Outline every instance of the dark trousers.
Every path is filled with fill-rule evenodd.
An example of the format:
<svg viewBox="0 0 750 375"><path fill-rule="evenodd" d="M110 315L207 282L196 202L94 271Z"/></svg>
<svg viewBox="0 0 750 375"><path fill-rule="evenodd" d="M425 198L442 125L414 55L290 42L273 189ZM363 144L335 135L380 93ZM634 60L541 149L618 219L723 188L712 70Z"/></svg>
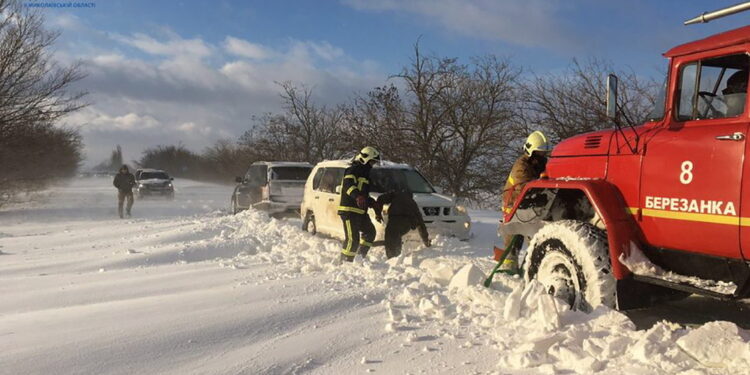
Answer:
<svg viewBox="0 0 750 375"><path fill-rule="evenodd" d="M357 252L365 256L369 250L375 237L375 228L367 214L344 213L340 215L344 228L345 237L343 242L342 259L349 261L353 261Z"/></svg>
<svg viewBox="0 0 750 375"><path fill-rule="evenodd" d="M411 218L404 216L389 216L385 232L385 237L384 239L387 258L397 257L401 254L402 246L402 237L410 231L412 230L412 225Z"/></svg>
<svg viewBox="0 0 750 375"><path fill-rule="evenodd" d="M131 209L133 205L133 195L132 191L118 191L118 213L120 218L123 218L123 205L125 200L127 200L126 212L128 216L131 214Z"/></svg>

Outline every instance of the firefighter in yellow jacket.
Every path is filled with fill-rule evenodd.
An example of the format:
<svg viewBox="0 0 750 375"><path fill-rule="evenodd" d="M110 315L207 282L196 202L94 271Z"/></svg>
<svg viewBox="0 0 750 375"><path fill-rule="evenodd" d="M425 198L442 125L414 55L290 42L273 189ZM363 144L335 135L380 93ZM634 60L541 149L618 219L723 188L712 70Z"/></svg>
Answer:
<svg viewBox="0 0 750 375"><path fill-rule="evenodd" d="M360 151L354 158L350 166L345 170L342 185L338 213L342 220L345 237L341 257L341 261L352 262L357 253L366 256L375 237L375 229L367 212L369 207L374 207L375 201L369 196L370 186L370 172L373 166L380 161L380 152L373 147L367 146Z"/></svg>
<svg viewBox="0 0 750 375"><path fill-rule="evenodd" d="M502 208L503 214L509 213L515 204L516 200L526 183L539 178L543 176L547 160L547 154L549 151L549 145L546 138L542 132L535 131L530 134L525 143L523 148L524 154L515 161L505 185L502 196ZM503 267L507 269L515 269L517 266L517 247L509 250L513 252L506 257ZM504 236L503 248L507 247L512 240L512 236ZM502 250L495 246L495 259L499 260L502 255Z"/></svg>

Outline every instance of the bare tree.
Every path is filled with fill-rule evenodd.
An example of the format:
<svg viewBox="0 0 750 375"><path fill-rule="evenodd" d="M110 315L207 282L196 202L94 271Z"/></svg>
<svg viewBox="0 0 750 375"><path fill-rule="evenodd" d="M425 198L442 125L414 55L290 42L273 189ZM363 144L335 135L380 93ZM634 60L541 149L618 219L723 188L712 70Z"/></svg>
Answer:
<svg viewBox="0 0 750 375"><path fill-rule="evenodd" d="M205 149L201 156L204 161L208 174L207 178L228 183L232 181L232 177L243 175L252 162L257 161L255 153L250 149L242 147L226 139L218 140L213 146L211 146Z"/></svg>
<svg viewBox="0 0 750 375"><path fill-rule="evenodd" d="M612 127L611 121L606 117L605 98L604 94L606 78L609 72L616 72L610 63L597 59L592 59L583 64L575 60L567 71L558 75L549 74L532 78L525 86L526 97L525 122L547 129L556 141L578 134ZM619 103L623 124L633 126L643 122L653 106L659 86L658 82L638 76L632 69L617 72L620 79L619 90Z"/></svg>
<svg viewBox="0 0 750 375"><path fill-rule="evenodd" d="M403 106L405 119L404 138L412 159L416 159L422 172L434 179L440 174L440 170L443 166L439 164L434 156L438 154L443 144L453 136L453 129L445 126L452 104L440 99L446 96L448 91L456 89L453 77L466 67L457 64L457 59L422 55L417 41L414 46L414 55L410 62L396 78L400 78L406 87L404 98L407 104Z"/></svg>
<svg viewBox="0 0 750 375"><path fill-rule="evenodd" d="M339 107L330 107L317 105L312 101L313 90L305 86L297 86L288 81L279 84L283 90L281 96L286 110L287 128L289 136L295 147L299 148L302 160L314 163L329 158L339 158L343 153L341 132L344 115L343 109Z"/></svg>
<svg viewBox="0 0 750 375"><path fill-rule="evenodd" d="M355 98L346 115L353 133L360 136L363 141L380 148L387 159L413 164L432 181L456 196L477 200L481 191L496 189L502 182L507 171L508 149L518 135L520 100L516 88L520 71L512 66L508 60L487 56L473 59L469 65L459 64L456 59L424 56L416 43L411 63L396 77L403 83L403 95L395 85L377 88L365 95Z"/></svg>
<svg viewBox="0 0 750 375"><path fill-rule="evenodd" d="M404 107L407 103L403 101L397 88L392 85L375 88L363 96L356 96L350 105L346 107L347 138L351 140L350 149L355 150L362 147L366 144L376 147L388 160L411 162L414 144L406 136L408 132L409 124Z"/></svg>
<svg viewBox="0 0 750 375"><path fill-rule="evenodd" d="M253 118L254 125L240 137L239 145L255 150L257 157L269 160L305 161L315 163L327 159L339 158L346 154L349 150L347 138L344 133L345 112L342 106L330 107L314 103L312 89L302 86L297 86L290 82L284 82L279 84L282 89L281 97L283 102L285 111L280 114L267 114Z"/></svg>
<svg viewBox="0 0 750 375"><path fill-rule="evenodd" d="M450 72L453 84L438 97L446 111L445 127L449 130L442 133L451 135L442 141L435 159L440 165L440 180L455 196L478 200L482 192L498 190L516 153L513 140L520 136L517 123L519 100L517 86L520 71L512 66L509 61L491 55L473 59L471 66Z"/></svg>
<svg viewBox="0 0 750 375"><path fill-rule="evenodd" d="M50 123L71 112L81 108L84 104L80 101L85 94L80 92L72 93L68 91L70 84L84 77L79 65L61 66L52 59L51 48L59 36L57 32L47 30L44 26L44 19L41 14L23 7L17 0L0 0L0 13L4 15L0 22L0 138L10 127L23 126L34 123Z"/></svg>
<svg viewBox="0 0 750 375"><path fill-rule="evenodd" d="M0 83L0 196L9 197L18 191L40 188L51 179L69 175L75 171L80 161L80 136L73 130L55 127L54 123L63 116L82 107L83 92L69 92L70 85L84 77L78 64L61 66L53 60L51 49L59 34L44 28L44 19L40 13L25 7L17 0L0 0ZM38 163L57 166L53 171L40 167Z"/></svg>

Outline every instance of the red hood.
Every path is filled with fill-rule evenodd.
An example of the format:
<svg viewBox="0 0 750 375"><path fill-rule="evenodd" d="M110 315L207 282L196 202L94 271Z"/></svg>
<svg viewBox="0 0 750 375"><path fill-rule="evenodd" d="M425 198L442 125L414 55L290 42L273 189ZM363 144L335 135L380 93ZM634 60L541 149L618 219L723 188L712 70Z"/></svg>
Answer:
<svg viewBox="0 0 750 375"><path fill-rule="evenodd" d="M605 130L601 131L587 133L568 138L560 142L552 151L551 157L578 156L607 155L609 150L609 146L614 130Z"/></svg>

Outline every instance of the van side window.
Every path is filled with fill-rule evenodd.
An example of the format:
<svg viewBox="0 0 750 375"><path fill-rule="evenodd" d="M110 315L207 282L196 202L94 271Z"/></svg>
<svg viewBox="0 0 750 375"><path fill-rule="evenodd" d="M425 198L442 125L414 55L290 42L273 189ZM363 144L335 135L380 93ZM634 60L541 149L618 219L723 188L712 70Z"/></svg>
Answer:
<svg viewBox="0 0 750 375"><path fill-rule="evenodd" d="M319 190L320 185L323 175L325 171L325 168L319 168L316 172L315 176L313 178L312 186L313 190Z"/></svg>
<svg viewBox="0 0 750 375"><path fill-rule="evenodd" d="M696 63L690 63L681 69L680 76L677 117L680 121L724 118L738 116L745 112L745 104L747 95L748 71L750 67L750 60L746 54L738 54L703 60Z"/></svg>
<svg viewBox="0 0 750 375"><path fill-rule="evenodd" d="M325 172L322 178L320 185L320 190L324 192L331 193L336 193L336 187L341 184L343 178L344 168L326 168Z"/></svg>
<svg viewBox="0 0 750 375"><path fill-rule="evenodd" d="M247 178L250 185L257 186L261 186L266 185L267 181L267 165L256 165L250 167L247 174Z"/></svg>

